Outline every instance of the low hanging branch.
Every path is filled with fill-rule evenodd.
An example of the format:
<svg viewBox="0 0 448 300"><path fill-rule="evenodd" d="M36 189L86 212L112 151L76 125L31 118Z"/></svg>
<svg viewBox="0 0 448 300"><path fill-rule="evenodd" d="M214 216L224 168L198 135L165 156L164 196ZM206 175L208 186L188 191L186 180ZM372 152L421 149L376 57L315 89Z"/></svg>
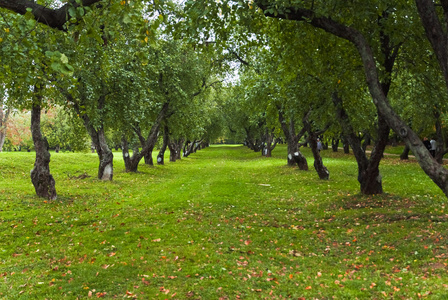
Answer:
<svg viewBox="0 0 448 300"><path fill-rule="evenodd" d="M102 0L80 0L82 1L72 0L68 1L67 3L58 9L51 9L46 6L34 3L34 1L26 0L0 0L0 7L4 8L19 14L24 15L27 13L28 9L31 9L31 12L34 16L37 21L38 22L53 28L60 30L65 31L64 25L67 21L68 12L70 7L76 8L82 6L90 6L101 1Z"/></svg>

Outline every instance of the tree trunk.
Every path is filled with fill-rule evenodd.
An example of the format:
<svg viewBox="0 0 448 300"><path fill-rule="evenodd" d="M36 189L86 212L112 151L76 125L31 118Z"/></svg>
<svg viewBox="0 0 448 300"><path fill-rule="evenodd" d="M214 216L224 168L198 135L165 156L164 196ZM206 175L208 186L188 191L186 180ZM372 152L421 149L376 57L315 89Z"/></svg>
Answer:
<svg viewBox="0 0 448 300"><path fill-rule="evenodd" d="M387 142L387 137L389 133L389 128L379 114L379 119L378 140L372 152L370 160L367 157L365 152L362 147L360 139L358 138L342 105L342 100L335 92L333 95L333 101L336 107L337 116L340 122L344 136L348 141L351 146L358 165L358 180L360 184L361 193L365 195L379 194L383 194L382 183L382 178L379 171L379 164Z"/></svg>
<svg viewBox="0 0 448 300"><path fill-rule="evenodd" d="M133 152L133 156L129 158L132 163L127 168L126 166L126 171L131 172L137 172L138 165L140 161L143 157L149 153L152 153L153 150L158 138L160 126L163 119L168 110L169 106L169 102L166 102L163 106L158 115L152 126L144 145L142 148L141 152L137 151Z"/></svg>
<svg viewBox="0 0 448 300"><path fill-rule="evenodd" d="M345 154L349 154L350 152L349 147L350 149L350 145L348 140L347 137L343 136L342 140L343 144L344 155Z"/></svg>
<svg viewBox="0 0 448 300"><path fill-rule="evenodd" d="M188 141L187 139L183 145L183 150L182 148L183 155L184 157L188 156L188 146L190 143L189 139Z"/></svg>
<svg viewBox="0 0 448 300"><path fill-rule="evenodd" d="M40 123L41 117L41 108L40 104L33 104L31 115L31 131L36 154L36 157L34 167L31 171L31 180L37 195L40 197L46 198L50 200L55 200L57 197L55 186L55 181L53 177L50 173L49 162L50 164L50 154L48 151L41 133ZM37 103L42 103L42 98L39 94L39 89L35 86L35 97L40 101Z"/></svg>
<svg viewBox="0 0 448 300"><path fill-rule="evenodd" d="M3 146L6 138L7 131L6 133L6 127L2 128L0 128L0 152L4 151L3 150Z"/></svg>
<svg viewBox="0 0 448 300"><path fill-rule="evenodd" d="M74 108L77 113L81 118L86 129L91 138L92 144L92 154L96 149L99 159L98 178L101 180L113 180L113 153L108 146L106 141L104 129L102 125L96 129L89 117L86 113L81 112L78 102L72 97L72 95L65 91L60 89L60 90L66 97L70 102L74 103ZM105 96L100 96L98 101L98 105L97 109L100 110L104 109Z"/></svg>
<svg viewBox="0 0 448 300"><path fill-rule="evenodd" d="M270 157L272 156L272 152L276 146L277 145L277 141L274 137L274 129L268 130L270 129L266 128L265 141L266 139L266 145L263 151L265 157Z"/></svg>
<svg viewBox="0 0 448 300"><path fill-rule="evenodd" d="M143 136L139 125L138 124L133 126L133 129L137 136L140 142L142 148L145 146L146 140ZM152 150L147 151L149 152L143 154L145 164L147 165L154 166L152 154Z"/></svg>
<svg viewBox="0 0 448 300"><path fill-rule="evenodd" d="M187 152L187 156L191 154L192 153L194 153L195 145L197 141L195 140L192 141L194 142L191 142L188 148Z"/></svg>
<svg viewBox="0 0 448 300"><path fill-rule="evenodd" d="M401 152L400 159L403 160L408 160L409 158L409 154L410 150L408 146L406 144L405 146L402 153Z"/></svg>
<svg viewBox="0 0 448 300"><path fill-rule="evenodd" d="M113 153L108 146L106 141L104 129L102 127L98 130L93 132L96 132L96 136L92 137L95 139L92 139L95 145L96 150L99 157L100 162L98 172L98 178L102 180L113 180Z"/></svg>
<svg viewBox="0 0 448 300"><path fill-rule="evenodd" d="M195 153L199 150L201 150L201 146L203 141L203 139L200 140L195 142L195 146L193 152L194 153Z"/></svg>
<svg viewBox="0 0 448 300"><path fill-rule="evenodd" d="M152 151L147 151L149 152L144 155L144 161L146 165L148 165L153 166L154 164L153 162Z"/></svg>
<svg viewBox="0 0 448 300"><path fill-rule="evenodd" d="M317 141L319 134L313 130L307 116L303 119L303 123L304 127L308 133L309 136L308 141L313 154L314 160L314 167L320 179L327 180L329 179L329 173L328 169L324 166L322 159L320 155L320 152L318 148Z"/></svg>
<svg viewBox="0 0 448 300"><path fill-rule="evenodd" d="M170 159L169 157L170 162L176 162L177 153L176 150L176 143L174 141L170 141L168 144L168 146L170 153Z"/></svg>
<svg viewBox="0 0 448 300"><path fill-rule="evenodd" d="M279 112L279 121L281 125L282 130L285 136L287 144L287 166L294 166L297 164L300 170L308 170L308 165L306 159L300 151L298 142L305 132L304 128L297 136L295 133L295 124L292 118L289 123L289 127L286 123L286 120L283 113L278 106Z"/></svg>
<svg viewBox="0 0 448 300"><path fill-rule="evenodd" d="M176 145L176 160L181 160L182 147L184 143L184 138L181 138L177 140Z"/></svg>
<svg viewBox="0 0 448 300"><path fill-rule="evenodd" d="M3 102L0 102L0 152L4 151L3 150L3 146L6 138L7 132L7 124L11 110L11 109L8 108L5 113L3 107Z"/></svg>
<svg viewBox="0 0 448 300"><path fill-rule="evenodd" d="M320 153L317 147L317 143L316 136L311 136L311 134L310 133L309 143L313 154L314 160L314 167L320 179L324 180L328 180L329 178L329 173L328 169L324 166Z"/></svg>
<svg viewBox="0 0 448 300"><path fill-rule="evenodd" d="M129 145L127 139L125 135L123 135L122 140L122 149L123 159L125 164L125 168L126 172L137 172L139 162L140 162L141 158L142 157L138 155L138 149L134 148L132 157L131 155L130 157L129 150Z"/></svg>
<svg viewBox="0 0 448 300"><path fill-rule="evenodd" d="M332 142L332 151L334 152L338 152L339 140L340 139L337 139L333 138L331 144Z"/></svg>
<svg viewBox="0 0 448 300"><path fill-rule="evenodd" d="M169 141L169 137L168 126L164 126L164 129L163 142L162 146L157 157L157 164L160 165L164 165L164 157L167 146L168 148Z"/></svg>

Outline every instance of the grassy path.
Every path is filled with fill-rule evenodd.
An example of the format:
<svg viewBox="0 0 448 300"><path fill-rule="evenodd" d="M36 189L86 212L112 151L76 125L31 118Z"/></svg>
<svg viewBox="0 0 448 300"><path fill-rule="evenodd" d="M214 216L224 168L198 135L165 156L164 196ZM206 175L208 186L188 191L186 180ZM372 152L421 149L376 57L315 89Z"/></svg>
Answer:
<svg viewBox="0 0 448 300"><path fill-rule="evenodd" d="M314 171L304 172L285 166L284 147L276 148L273 158L267 159L242 147L210 147L178 162L154 167L141 166L138 174L124 173L122 159L116 153L114 182L100 182L95 179L97 157L91 154L56 154L52 156L52 171L56 179L59 196L58 201L48 202L34 197L29 178L34 156L27 153L4 153L0 155L0 299L83 299L87 298L190 299L279 299L286 298L325 299L418 298L445 299L448 292L448 260L446 199L413 162L400 162L397 158L385 157L381 169L387 194L373 197L358 196L356 163L351 156L324 151L324 162L331 172L329 181L320 181ZM93 177L74 179L84 172Z"/></svg>

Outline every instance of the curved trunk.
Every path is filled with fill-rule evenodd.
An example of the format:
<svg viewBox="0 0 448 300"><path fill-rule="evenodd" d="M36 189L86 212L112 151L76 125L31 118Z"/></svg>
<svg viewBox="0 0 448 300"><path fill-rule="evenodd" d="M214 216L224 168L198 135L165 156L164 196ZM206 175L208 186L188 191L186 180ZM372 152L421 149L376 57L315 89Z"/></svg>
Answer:
<svg viewBox="0 0 448 300"><path fill-rule="evenodd" d="M98 178L102 180L113 180L113 154L106 142L105 134L103 128L102 128L97 131L97 135L98 139L94 142L100 161L98 172Z"/></svg>
<svg viewBox="0 0 448 300"><path fill-rule="evenodd" d="M38 104L33 104L31 115L31 131L36 154L36 157L34 167L31 171L31 180L37 195L40 197L46 198L50 200L55 200L57 197L55 186L55 181L53 177L50 173L49 162L50 164L50 154L47 149L45 141L42 136L40 127L41 113L41 106ZM41 98L39 95L35 97Z"/></svg>
<svg viewBox="0 0 448 300"><path fill-rule="evenodd" d="M310 146L313 154L314 160L314 167L320 179L327 180L329 179L329 172L327 168L324 165L318 149L317 148L317 143L315 139L310 139Z"/></svg>
<svg viewBox="0 0 448 300"><path fill-rule="evenodd" d="M328 169L324 166L320 153L319 148L318 150L317 138L319 134L313 131L309 122L306 117L305 117L303 121L304 127L307 131L309 136L308 141L310 145L311 150L313 154L314 160L314 167L320 179L327 180L329 179L329 173Z"/></svg>
<svg viewBox="0 0 448 300"><path fill-rule="evenodd" d="M309 169L306 158L303 155L300 151L299 151L292 153L292 158L294 162L295 163L297 164L300 170L308 171ZM290 154L288 154L288 159L290 159Z"/></svg>
<svg viewBox="0 0 448 300"><path fill-rule="evenodd" d="M137 172L138 165L142 158L152 152L154 148L158 138L160 125L168 110L169 102L166 102L163 106L158 115L152 126L141 152L137 151L133 152L133 156L129 158L130 162L129 167L126 166L126 171L131 172ZM124 156L126 154L123 149ZM127 153L129 155L128 150Z"/></svg>
<svg viewBox="0 0 448 300"><path fill-rule="evenodd" d="M74 108L77 113L81 118L86 129L91 138L92 144L92 154L96 150L100 161L98 171L98 178L101 180L113 180L113 154L107 144L106 140L103 126L100 126L98 130L94 127L88 115L82 112L81 111L79 105L76 101L70 94L63 90L60 90L67 98L70 102L74 103ZM105 98L104 96L100 96L98 103L98 109L100 110L104 107Z"/></svg>
<svg viewBox="0 0 448 300"><path fill-rule="evenodd" d="M409 154L410 150L408 146L406 144L405 146L402 153L401 152L400 159L403 160L408 160L409 158Z"/></svg>
<svg viewBox="0 0 448 300"><path fill-rule="evenodd" d="M383 194L382 183L382 178L379 171L379 164L387 142L387 137L389 133L389 128L379 114L378 140L372 152L370 160L367 157L360 140L356 134L342 105L342 99L335 93L333 93L333 101L336 107L337 116L341 124L343 133L348 142L351 146L358 165L358 180L360 184L361 193L366 195L379 194Z"/></svg>
<svg viewBox="0 0 448 300"><path fill-rule="evenodd" d="M188 157L190 154L195 152L195 145L197 141L198 140L193 140L192 142L188 141L185 144L183 149L184 155L184 157Z"/></svg>

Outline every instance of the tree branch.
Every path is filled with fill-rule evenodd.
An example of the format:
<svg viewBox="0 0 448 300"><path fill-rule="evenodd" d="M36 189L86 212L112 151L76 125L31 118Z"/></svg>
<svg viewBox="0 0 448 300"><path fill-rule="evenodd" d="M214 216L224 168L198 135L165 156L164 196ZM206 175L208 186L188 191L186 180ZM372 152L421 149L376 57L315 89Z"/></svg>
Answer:
<svg viewBox="0 0 448 300"><path fill-rule="evenodd" d="M68 11L70 7L76 8L82 6L90 6L101 1L102 0L82 0L80 5L76 0L71 0L60 8L58 9L51 9L45 6L34 3L34 1L26 0L0 0L0 7L4 8L19 14L23 15L27 13L27 9L31 9L31 11L37 21L38 22L53 28L60 30L65 31L64 25L67 21Z"/></svg>

